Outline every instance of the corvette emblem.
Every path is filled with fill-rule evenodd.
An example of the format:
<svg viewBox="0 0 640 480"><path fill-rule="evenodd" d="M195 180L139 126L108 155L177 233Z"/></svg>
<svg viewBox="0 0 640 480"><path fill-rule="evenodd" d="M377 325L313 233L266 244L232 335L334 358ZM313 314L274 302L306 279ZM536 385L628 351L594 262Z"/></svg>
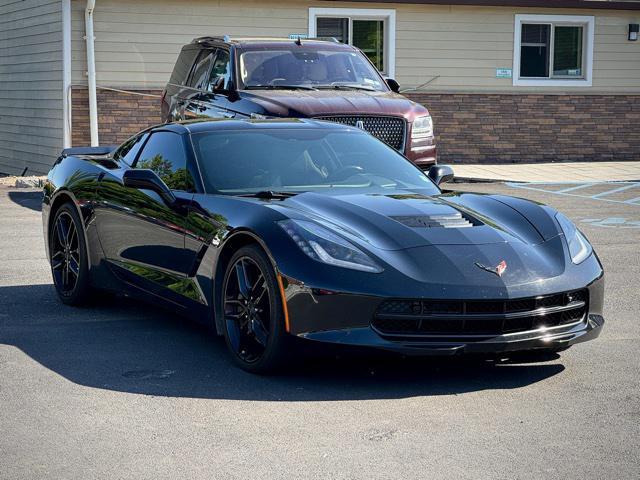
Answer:
<svg viewBox="0 0 640 480"><path fill-rule="evenodd" d="M493 267L488 267L478 262L475 262L475 265L480 268L486 271L494 274L500 277L502 276L504 272L507 268L507 264L505 260L502 260L497 266Z"/></svg>

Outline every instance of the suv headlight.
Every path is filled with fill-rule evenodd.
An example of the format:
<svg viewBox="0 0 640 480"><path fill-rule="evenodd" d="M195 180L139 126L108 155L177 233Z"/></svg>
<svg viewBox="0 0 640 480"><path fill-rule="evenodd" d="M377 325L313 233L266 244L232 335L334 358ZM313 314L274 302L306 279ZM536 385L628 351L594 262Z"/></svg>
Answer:
<svg viewBox="0 0 640 480"><path fill-rule="evenodd" d="M414 120L412 128L412 135L411 133L412 140L422 139L433 136L433 122L431 116L424 116L418 117Z"/></svg>
<svg viewBox="0 0 640 480"><path fill-rule="evenodd" d="M565 236L568 246L570 255L573 263L578 264L580 263L590 256L593 250L591 245L585 237L569 219L561 213L557 213L556 218Z"/></svg>
<svg viewBox="0 0 640 480"><path fill-rule="evenodd" d="M305 254L314 260L331 265L356 270L374 273L379 273L383 271L372 259L351 243L323 227L311 222L300 220L286 220L277 223L296 243Z"/></svg>

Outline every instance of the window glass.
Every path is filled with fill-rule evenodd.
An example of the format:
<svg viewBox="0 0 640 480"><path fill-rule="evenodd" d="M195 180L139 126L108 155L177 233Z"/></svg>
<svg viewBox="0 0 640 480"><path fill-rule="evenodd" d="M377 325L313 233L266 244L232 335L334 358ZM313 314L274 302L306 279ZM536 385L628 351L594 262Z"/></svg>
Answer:
<svg viewBox="0 0 640 480"><path fill-rule="evenodd" d="M191 76L189 83L190 86L196 89L202 89L207 81L210 67L214 52L210 50L203 50L200 54Z"/></svg>
<svg viewBox="0 0 640 480"><path fill-rule="evenodd" d="M371 61L380 71L384 70L384 20L357 20L353 19L353 38L352 42L354 46L362 50L368 57Z"/></svg>
<svg viewBox="0 0 640 480"><path fill-rule="evenodd" d="M317 88L332 88L337 83L351 84L374 90L386 90L378 73L360 53L353 51L322 49L315 47L307 47L303 46L285 47L277 49L244 51L240 56L240 79L246 88L262 87L272 85L305 85Z"/></svg>
<svg viewBox="0 0 640 480"><path fill-rule="evenodd" d="M114 160L118 161L122 161L128 165L132 165L135 161L137 154L142 146L148 135L146 132L132 137L123 143L115 152L113 156Z"/></svg>
<svg viewBox="0 0 640 480"><path fill-rule="evenodd" d="M521 36L521 52L520 77L549 77L550 25L544 24L523 24Z"/></svg>
<svg viewBox="0 0 640 480"><path fill-rule="evenodd" d="M436 194L438 190L425 174L394 150L368 134L359 130L341 131L330 129L302 129L285 128L276 129L206 132L194 134L192 138L200 167L207 190L224 194L240 194L265 190L298 192L305 191L353 190L359 193L393 193L400 189L419 190L423 193Z"/></svg>
<svg viewBox="0 0 640 480"><path fill-rule="evenodd" d="M216 58L213 65L207 89L212 92L212 91L216 90L216 86L222 90L227 90L230 78L230 63L229 52L221 49L217 51Z"/></svg>
<svg viewBox="0 0 640 480"><path fill-rule="evenodd" d="M173 70L169 83L177 85L184 85L189 72L199 50L189 47L184 47L179 55Z"/></svg>
<svg viewBox="0 0 640 480"><path fill-rule="evenodd" d="M556 26L554 32L554 51L553 74L555 76L578 77L582 76L582 50L583 30L583 26Z"/></svg>
<svg viewBox="0 0 640 480"><path fill-rule="evenodd" d="M342 43L349 44L349 18L337 18L331 17L323 18L321 17L317 19L317 36L321 38L327 37L327 38L331 37L335 38Z"/></svg>
<svg viewBox="0 0 640 480"><path fill-rule="evenodd" d="M316 31L318 37L331 37L335 38L342 43L350 44L362 50L369 58L379 71L384 71L384 32L385 20L378 20L350 18L316 17ZM352 33L348 32L351 27Z"/></svg>
<svg viewBox="0 0 640 480"><path fill-rule="evenodd" d="M195 183L187 167L187 160L182 137L176 133L170 132L157 132L152 134L140 155L136 163L136 168L143 168L153 170L165 183L171 190L194 191L195 187Z"/></svg>

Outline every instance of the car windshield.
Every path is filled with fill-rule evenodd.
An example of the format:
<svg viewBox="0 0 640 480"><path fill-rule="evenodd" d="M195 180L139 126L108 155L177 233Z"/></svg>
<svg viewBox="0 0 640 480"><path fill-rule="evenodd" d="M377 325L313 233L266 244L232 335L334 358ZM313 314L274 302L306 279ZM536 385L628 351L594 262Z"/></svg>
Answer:
<svg viewBox="0 0 640 480"><path fill-rule="evenodd" d="M196 133L192 135L194 145L207 191L211 193L238 195L261 192L298 193L310 191L323 192L352 190L360 193L378 193L385 194L400 190L410 190L429 195L440 193L438 189L425 174L394 150L365 132L322 128L263 128L248 130L228 130Z"/></svg>
<svg viewBox="0 0 640 480"><path fill-rule="evenodd" d="M240 54L240 80L245 89L253 89L271 87L311 87L319 89L330 88L353 88L376 91L385 91L386 88L378 72L363 55L355 51L309 48L295 46L284 48L246 51Z"/></svg>

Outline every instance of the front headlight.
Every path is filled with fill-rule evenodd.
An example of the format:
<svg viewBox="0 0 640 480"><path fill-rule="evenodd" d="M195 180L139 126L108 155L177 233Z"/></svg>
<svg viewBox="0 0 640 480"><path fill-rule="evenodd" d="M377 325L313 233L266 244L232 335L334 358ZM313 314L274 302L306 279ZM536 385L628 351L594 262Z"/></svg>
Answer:
<svg viewBox="0 0 640 480"><path fill-rule="evenodd" d="M411 134L412 140L422 139L433 136L433 122L431 116L425 116L417 117L414 121Z"/></svg>
<svg viewBox="0 0 640 480"><path fill-rule="evenodd" d="M379 266L368 256L359 249L346 240L326 229L314 223L301 220L285 220L278 223L295 242L304 253L314 260L331 265L362 271L374 273L379 273L384 270Z"/></svg>
<svg viewBox="0 0 640 480"><path fill-rule="evenodd" d="M588 241L584 236L568 218L561 213L557 213L556 218L565 236L573 264L579 264L591 255L592 251L592 247Z"/></svg>

